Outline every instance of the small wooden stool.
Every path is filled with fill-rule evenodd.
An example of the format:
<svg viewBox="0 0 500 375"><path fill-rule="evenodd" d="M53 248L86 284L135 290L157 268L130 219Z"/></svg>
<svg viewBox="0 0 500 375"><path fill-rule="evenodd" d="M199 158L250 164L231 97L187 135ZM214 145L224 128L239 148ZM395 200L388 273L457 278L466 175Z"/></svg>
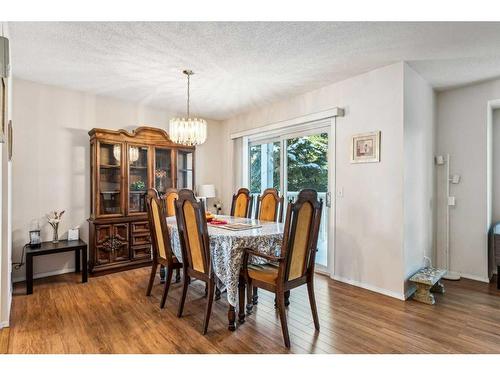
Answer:
<svg viewBox="0 0 500 375"><path fill-rule="evenodd" d="M444 285L441 282L441 278L446 274L446 270L439 269L435 268L427 267L422 269L413 275L409 280L416 284L417 289L413 297L414 300L431 305L435 303L435 299L433 293L431 292L435 292L443 294L445 291Z"/></svg>

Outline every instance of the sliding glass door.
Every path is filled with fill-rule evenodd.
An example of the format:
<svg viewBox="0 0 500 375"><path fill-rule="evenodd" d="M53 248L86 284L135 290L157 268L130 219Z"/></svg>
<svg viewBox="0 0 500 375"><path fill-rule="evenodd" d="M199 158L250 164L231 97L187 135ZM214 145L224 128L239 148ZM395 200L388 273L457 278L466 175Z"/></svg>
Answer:
<svg viewBox="0 0 500 375"><path fill-rule="evenodd" d="M316 260L318 268L326 271L328 266L328 244L330 200L330 181L333 181L333 172L330 167L331 163L332 147L330 140L330 126L326 125L302 131L285 133L275 137L252 141L248 142L248 183L251 193L255 195L259 194L267 188L276 188L285 198L285 205L291 200L295 200L300 190L307 188L315 189L324 203Z"/></svg>
<svg viewBox="0 0 500 375"><path fill-rule="evenodd" d="M324 204L320 230L318 241L318 251L316 255L316 263L321 266L327 268L328 240L328 207L324 207L329 201L329 179L328 156L328 132L323 132L306 135L295 135L285 140L286 150L286 160L284 192L286 201L295 200L298 194L302 189L309 188L315 189L318 193L320 199L322 199Z"/></svg>

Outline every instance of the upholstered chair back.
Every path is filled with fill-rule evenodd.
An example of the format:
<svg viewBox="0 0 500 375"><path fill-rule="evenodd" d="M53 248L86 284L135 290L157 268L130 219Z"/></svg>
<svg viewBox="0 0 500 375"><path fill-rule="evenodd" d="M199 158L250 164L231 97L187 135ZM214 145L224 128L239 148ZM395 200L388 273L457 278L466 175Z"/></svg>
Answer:
<svg viewBox="0 0 500 375"><path fill-rule="evenodd" d="M163 197L165 201L166 209L166 214L168 217L173 216L175 216L175 210L174 201L178 198L178 194L177 189L176 189L171 188L167 189Z"/></svg>
<svg viewBox="0 0 500 375"><path fill-rule="evenodd" d="M288 205L286 217L282 254L285 254L285 268L284 277L286 281L291 281L303 277L308 272L313 272L322 210L322 201L318 201L317 192L312 189L304 189L299 194L296 201Z"/></svg>
<svg viewBox="0 0 500 375"><path fill-rule="evenodd" d="M147 193L146 199L148 216L151 238L153 252L153 256L163 259L166 259L172 255L170 244L170 240L165 218L166 218L164 201L159 197L157 191L154 189L149 189Z"/></svg>
<svg viewBox="0 0 500 375"><path fill-rule="evenodd" d="M204 204L196 200L193 191L187 189L183 189L178 192L178 198L175 202L176 215L178 227L183 253L183 261L189 268L201 273L208 274L210 267L209 239L205 214Z"/></svg>
<svg viewBox="0 0 500 375"><path fill-rule="evenodd" d="M245 218L250 217L252 209L253 197L251 197L250 192L247 188L240 188L237 193L233 195L230 215L232 216Z"/></svg>
<svg viewBox="0 0 500 375"><path fill-rule="evenodd" d="M282 221L283 207L284 198L279 196L277 189L272 188L268 188L257 198L256 217L257 219L267 221Z"/></svg>

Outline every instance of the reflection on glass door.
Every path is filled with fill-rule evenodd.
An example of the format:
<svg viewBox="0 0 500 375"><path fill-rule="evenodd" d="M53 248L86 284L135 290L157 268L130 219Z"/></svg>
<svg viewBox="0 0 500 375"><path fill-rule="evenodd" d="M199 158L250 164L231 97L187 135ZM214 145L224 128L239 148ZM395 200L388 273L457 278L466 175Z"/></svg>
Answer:
<svg viewBox="0 0 500 375"><path fill-rule="evenodd" d="M104 215L122 214L121 209L121 178L122 174L121 165L121 156L122 144L99 143L99 190L100 194L99 199L99 214Z"/></svg>
<svg viewBox="0 0 500 375"><path fill-rule="evenodd" d="M155 168L154 172L155 176L154 181L154 186L160 195L165 193L167 188L173 188L173 183L171 167L171 157L172 151L169 149L159 148L155 148Z"/></svg>
<svg viewBox="0 0 500 375"><path fill-rule="evenodd" d="M177 173L177 188L180 189L185 188L189 189L193 189L193 151L183 151L179 150L177 156L177 164L178 168Z"/></svg>
<svg viewBox="0 0 500 375"><path fill-rule="evenodd" d="M320 199L322 199L324 204L318 241L318 251L316 255L316 263L326 268L327 262L328 219L327 196L329 190L328 173L328 132L314 134L294 137L286 139L286 157L285 182L285 201L295 200L300 190L307 188L315 189L318 193Z"/></svg>
<svg viewBox="0 0 500 375"><path fill-rule="evenodd" d="M128 155L129 159L129 212L146 212L145 197L148 186L148 146L139 146L129 145L129 151Z"/></svg>

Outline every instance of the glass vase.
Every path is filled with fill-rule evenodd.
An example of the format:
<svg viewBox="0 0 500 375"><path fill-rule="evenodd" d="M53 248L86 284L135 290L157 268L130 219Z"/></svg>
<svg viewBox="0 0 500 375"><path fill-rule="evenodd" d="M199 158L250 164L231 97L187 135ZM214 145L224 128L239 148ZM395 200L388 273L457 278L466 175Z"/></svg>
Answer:
<svg viewBox="0 0 500 375"><path fill-rule="evenodd" d="M58 243L59 242L58 231L58 224L54 224L52 225L53 229L53 238L52 242L54 243Z"/></svg>

